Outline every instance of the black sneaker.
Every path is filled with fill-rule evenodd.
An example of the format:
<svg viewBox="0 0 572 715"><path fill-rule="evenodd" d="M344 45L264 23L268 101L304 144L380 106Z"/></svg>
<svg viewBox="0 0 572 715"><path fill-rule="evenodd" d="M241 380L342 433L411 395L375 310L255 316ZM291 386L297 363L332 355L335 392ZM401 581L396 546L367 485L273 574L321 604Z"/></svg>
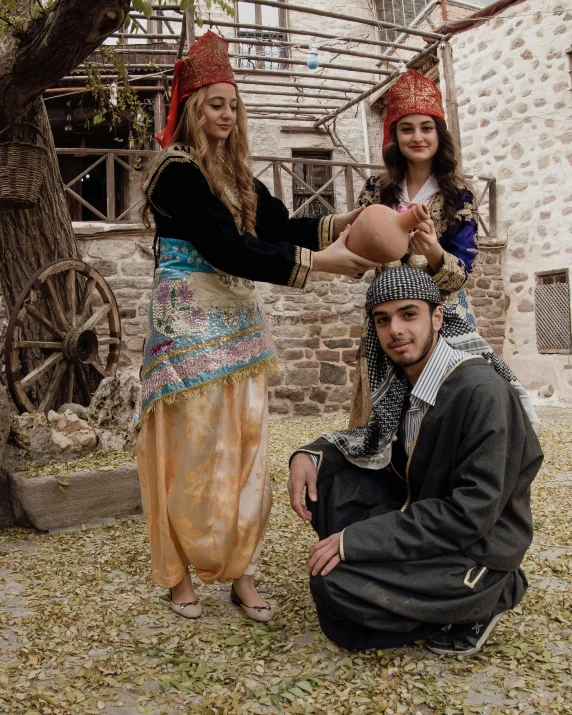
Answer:
<svg viewBox="0 0 572 715"><path fill-rule="evenodd" d="M485 644L489 636L504 614L502 612L491 617L487 620L464 624L452 625L448 631L441 631L434 634L426 641L425 645L430 651L442 655L472 655L480 651Z"/></svg>

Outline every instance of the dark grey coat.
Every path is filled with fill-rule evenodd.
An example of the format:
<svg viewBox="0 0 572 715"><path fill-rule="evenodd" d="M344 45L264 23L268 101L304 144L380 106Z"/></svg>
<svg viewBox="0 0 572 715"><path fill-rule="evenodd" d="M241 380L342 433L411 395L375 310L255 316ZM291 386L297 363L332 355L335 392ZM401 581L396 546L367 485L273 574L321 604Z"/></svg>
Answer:
<svg viewBox="0 0 572 715"><path fill-rule="evenodd" d="M321 539L345 528L343 541L346 560L325 577L312 577L311 586L323 627L329 637L348 647L400 645L427 631L428 624L465 623L516 606L527 586L519 567L532 539L530 486L544 459L540 445L515 391L481 357L462 362L445 379L438 392L436 404L425 413L408 461L399 443L395 443L391 469L366 471L351 464L333 445L322 438L300 450L319 454L318 504L307 503L313 514L312 523ZM401 634L400 638L385 640L383 634Z"/></svg>

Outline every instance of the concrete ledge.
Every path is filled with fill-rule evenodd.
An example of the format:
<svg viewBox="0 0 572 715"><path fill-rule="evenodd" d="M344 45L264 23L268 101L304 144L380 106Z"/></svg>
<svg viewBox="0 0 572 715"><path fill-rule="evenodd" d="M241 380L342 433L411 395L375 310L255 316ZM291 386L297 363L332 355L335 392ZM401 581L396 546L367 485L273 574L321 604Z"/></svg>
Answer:
<svg viewBox="0 0 572 715"><path fill-rule="evenodd" d="M8 486L14 522L17 525L34 527L39 530L46 531L79 525L99 519L128 517L142 512L140 489L136 464L126 464L109 471L87 471L71 473L65 477L70 485L65 487L65 494L59 493L57 476L24 478L16 473L8 475Z"/></svg>

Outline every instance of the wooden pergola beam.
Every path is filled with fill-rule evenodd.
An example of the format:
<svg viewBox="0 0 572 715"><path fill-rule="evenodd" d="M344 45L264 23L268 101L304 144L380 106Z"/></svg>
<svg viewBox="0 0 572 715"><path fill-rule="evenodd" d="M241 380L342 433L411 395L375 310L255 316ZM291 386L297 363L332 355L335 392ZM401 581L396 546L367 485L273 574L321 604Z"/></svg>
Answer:
<svg viewBox="0 0 572 715"><path fill-rule="evenodd" d="M346 21L399 32L404 32L429 39L434 40L439 40L443 38L443 35L437 33L388 22L351 15L323 10L306 6L294 4L289 2L281 2L277 0L243 0L249 4L262 5L292 12L297 12Z"/></svg>
<svg viewBox="0 0 572 715"><path fill-rule="evenodd" d="M380 89L390 84L400 76L400 71L395 71L388 77L373 87L363 92L360 96L349 101L333 112L319 119L316 123L315 128L318 128L326 122L336 117L347 110L366 99ZM435 42L424 51L405 64L408 68L436 50L441 42Z"/></svg>
<svg viewBox="0 0 572 715"><path fill-rule="evenodd" d="M308 44L302 44L294 42L278 40L270 38L266 40L246 37L225 37L226 41L232 44L242 44L260 47L291 48L308 51L312 47ZM379 61L397 62L400 60L394 55L387 55L370 53L352 49L347 49L339 47L329 47L318 44L318 49L323 52L338 55L345 55ZM115 33L112 37L119 39L152 39L168 41L173 45L174 34L146 33L143 35L134 33L124 34ZM132 50L128 46L120 48L115 48L115 52L125 53L138 51ZM151 52L158 54L163 51L166 54L176 53L176 50L164 49L166 50L152 50ZM147 50L140 50L140 52L147 52ZM272 32L277 32L273 27Z"/></svg>

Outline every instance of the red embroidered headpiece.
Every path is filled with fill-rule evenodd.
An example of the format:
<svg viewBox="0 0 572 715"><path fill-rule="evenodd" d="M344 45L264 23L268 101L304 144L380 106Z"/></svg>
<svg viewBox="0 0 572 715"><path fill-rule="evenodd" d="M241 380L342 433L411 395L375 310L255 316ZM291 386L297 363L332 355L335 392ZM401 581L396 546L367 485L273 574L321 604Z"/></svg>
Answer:
<svg viewBox="0 0 572 715"><path fill-rule="evenodd" d="M408 69L395 83L391 88L389 93L387 117L384 123L383 147L390 142L390 130L392 125L401 118L409 114L421 114L433 116L445 120L445 116L442 101L442 95L433 81L413 69Z"/></svg>
<svg viewBox="0 0 572 715"><path fill-rule="evenodd" d="M191 46L185 58L177 61L175 65L172 84L171 101L166 128L156 136L162 147L167 146L175 131L179 117L179 107L181 102L202 87L221 82L237 85L235 79L228 55L228 42L220 36L209 30Z"/></svg>

